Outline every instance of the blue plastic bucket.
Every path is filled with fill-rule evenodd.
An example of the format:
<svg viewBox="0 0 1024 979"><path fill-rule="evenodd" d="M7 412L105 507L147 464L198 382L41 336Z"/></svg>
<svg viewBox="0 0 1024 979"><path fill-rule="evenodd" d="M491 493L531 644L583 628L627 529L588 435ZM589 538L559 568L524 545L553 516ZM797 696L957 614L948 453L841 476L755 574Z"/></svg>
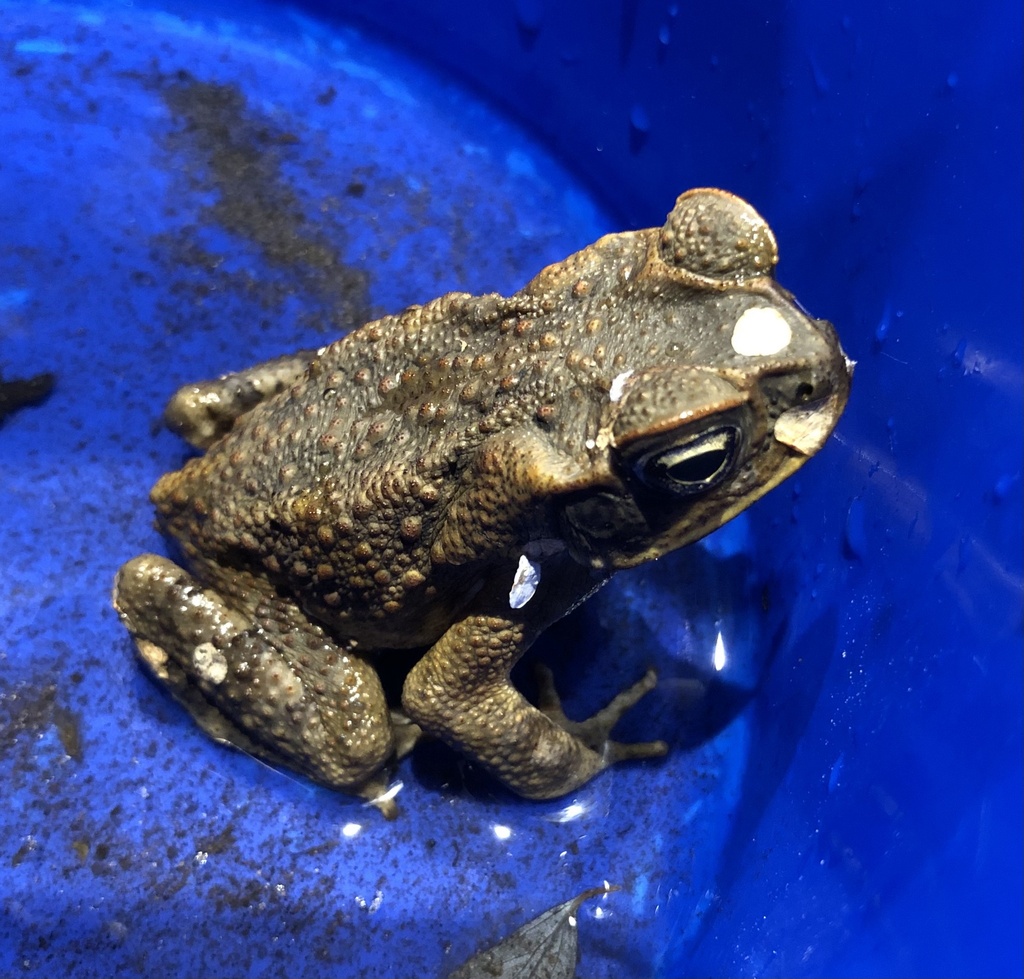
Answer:
<svg viewBox="0 0 1024 979"><path fill-rule="evenodd" d="M1022 969L1021 14L1019 3L895 5L869 0L844 14L822 4L518 3L35 3L0 0L0 406L3 572L0 576L0 973L7 975L443 975L550 907L604 881L622 888L579 908L580 975L1019 975ZM454 290L512 292L542 267L612 230L660 225L679 191L710 184L747 197L775 228L782 257L779 277L814 314L832 319L857 367L851 404L830 443L804 470L706 543L622 576L537 644L579 717L654 664L662 684L620 727L624 738L664 737L673 748L665 761L619 767L557 803L521 802L434 745L399 765L401 818L390 824L357 802L213 744L140 670L108 598L115 569L134 554L167 547L152 526L148 487L187 453L157 421L176 386L333 338L355 322Z"/></svg>

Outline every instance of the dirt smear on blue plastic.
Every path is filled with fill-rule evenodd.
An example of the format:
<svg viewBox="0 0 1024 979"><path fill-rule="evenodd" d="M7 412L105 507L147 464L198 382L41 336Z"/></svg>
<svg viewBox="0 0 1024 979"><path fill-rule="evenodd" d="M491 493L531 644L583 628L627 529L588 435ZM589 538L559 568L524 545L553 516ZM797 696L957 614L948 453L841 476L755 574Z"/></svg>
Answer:
<svg viewBox="0 0 1024 979"><path fill-rule="evenodd" d="M212 199L198 210L199 221L162 236L158 246L166 250L170 265L196 274L176 281L173 291L180 297L191 289L201 301L213 292L234 292L268 312L281 312L291 298L298 300L297 326L335 335L372 318L368 295L369 273L346 263L342 254L346 237L338 197L318 202L303 199L284 173L289 166L312 178L318 165L307 138L297 130L282 128L276 121L254 110L236 85L198 80L185 70L159 81L159 91L176 124L165 140L170 172L186 184L187 199ZM351 180L345 190L358 197L362 185Z"/></svg>

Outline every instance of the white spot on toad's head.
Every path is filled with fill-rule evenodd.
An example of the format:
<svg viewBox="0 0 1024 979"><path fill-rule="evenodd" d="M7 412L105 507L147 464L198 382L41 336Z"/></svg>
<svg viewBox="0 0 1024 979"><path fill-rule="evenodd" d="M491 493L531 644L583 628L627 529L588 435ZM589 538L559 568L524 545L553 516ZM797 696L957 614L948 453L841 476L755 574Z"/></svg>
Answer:
<svg viewBox="0 0 1024 979"><path fill-rule="evenodd" d="M204 642L194 648L193 653L193 664L200 677L211 684L218 685L223 682L227 674L227 662L223 652L219 650L210 642Z"/></svg>
<svg viewBox="0 0 1024 979"><path fill-rule="evenodd" d="M742 356L768 356L778 353L788 346L792 338L792 331L789 324L777 309L766 306L750 307L742 313L735 325L731 339L734 350Z"/></svg>
<svg viewBox="0 0 1024 979"><path fill-rule="evenodd" d="M609 392L609 397L612 402L617 402L621 399L626 383L635 371L631 369L617 375L612 382Z"/></svg>
<svg viewBox="0 0 1024 979"><path fill-rule="evenodd" d="M539 564L532 561L525 554L520 556L518 565L509 595L509 604L512 609L519 609L526 605L534 595L539 584L541 576L541 569Z"/></svg>

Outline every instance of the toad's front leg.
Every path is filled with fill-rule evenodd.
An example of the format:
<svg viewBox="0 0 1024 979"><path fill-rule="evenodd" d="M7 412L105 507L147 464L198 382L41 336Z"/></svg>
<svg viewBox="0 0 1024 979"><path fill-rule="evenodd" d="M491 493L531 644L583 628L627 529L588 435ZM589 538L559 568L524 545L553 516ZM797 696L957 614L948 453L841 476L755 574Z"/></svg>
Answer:
<svg viewBox="0 0 1024 979"><path fill-rule="evenodd" d="M403 690L403 708L422 728L487 768L516 793L531 799L551 799L575 790L608 766L620 760L660 756L668 749L663 741L622 744L607 739L611 729L624 712L654 685L652 673L614 699L612 703L586 722L570 722L559 708L549 685L544 688L545 712L531 705L512 684L508 674L532 640L529 628L512 616L476 614L455 623L411 670Z"/></svg>
<svg viewBox="0 0 1024 979"><path fill-rule="evenodd" d="M172 397L164 411L164 419L167 426L196 448L205 449L231 429L237 419L260 403L284 390L301 377L319 353L315 350L302 350L214 379L187 385L179 389Z"/></svg>

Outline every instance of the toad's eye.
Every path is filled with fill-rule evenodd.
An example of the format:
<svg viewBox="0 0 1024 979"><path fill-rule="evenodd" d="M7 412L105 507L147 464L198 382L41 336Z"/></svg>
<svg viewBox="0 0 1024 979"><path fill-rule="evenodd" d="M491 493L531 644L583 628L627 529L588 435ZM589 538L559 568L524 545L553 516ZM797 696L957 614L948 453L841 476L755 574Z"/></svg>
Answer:
<svg viewBox="0 0 1024 979"><path fill-rule="evenodd" d="M649 486L666 490L679 495L689 495L703 493L719 484L731 472L737 456L740 443L738 430L730 425L706 431L682 443L644 455L636 464L635 470L640 479Z"/></svg>

